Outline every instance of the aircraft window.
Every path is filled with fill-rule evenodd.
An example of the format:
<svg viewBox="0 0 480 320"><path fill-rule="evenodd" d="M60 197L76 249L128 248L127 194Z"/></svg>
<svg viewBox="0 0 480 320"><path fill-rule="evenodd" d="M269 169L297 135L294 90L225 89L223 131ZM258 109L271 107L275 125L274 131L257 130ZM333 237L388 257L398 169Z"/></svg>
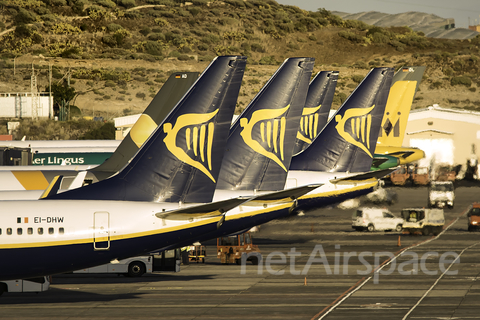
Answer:
<svg viewBox="0 0 480 320"><path fill-rule="evenodd" d="M40 227L40 229L39 227L37 231L39 235L42 235L43 233L43 228Z"/></svg>
<svg viewBox="0 0 480 320"><path fill-rule="evenodd" d="M59 229L59 234L64 234L64 229L65 228L61 227Z"/></svg>
<svg viewBox="0 0 480 320"><path fill-rule="evenodd" d="M7 228L7 235L12 235L12 228Z"/></svg>
<svg viewBox="0 0 480 320"><path fill-rule="evenodd" d="M23 231L22 228L17 228L17 233L18 235L22 235Z"/></svg>
<svg viewBox="0 0 480 320"><path fill-rule="evenodd" d="M27 233L30 235L34 234L33 233L33 227L32 229L31 227L27 229Z"/></svg>
<svg viewBox="0 0 480 320"><path fill-rule="evenodd" d="M50 234L54 234L54 227L53 229L52 227L48 229L48 233Z"/></svg>
<svg viewBox="0 0 480 320"><path fill-rule="evenodd" d="M236 242L237 238L236 236L234 237L225 237L221 238L221 245L230 246L237 245Z"/></svg>
<svg viewBox="0 0 480 320"><path fill-rule="evenodd" d="M21 217L17 217L17 223L21 223Z"/></svg>

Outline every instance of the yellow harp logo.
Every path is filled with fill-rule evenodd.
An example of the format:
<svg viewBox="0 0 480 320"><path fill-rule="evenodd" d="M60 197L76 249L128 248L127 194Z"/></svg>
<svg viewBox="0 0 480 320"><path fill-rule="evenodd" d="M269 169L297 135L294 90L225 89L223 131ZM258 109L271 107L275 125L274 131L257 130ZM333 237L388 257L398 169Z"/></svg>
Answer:
<svg viewBox="0 0 480 320"><path fill-rule="evenodd" d="M279 119L275 119L286 113L286 112L291 106L289 105L281 109L266 109L253 112L250 120L243 118L240 119L240 125L243 129L240 134L246 144L256 152L274 161L287 172L287 170L282 162L284 159L284 145L286 126L286 120L285 115ZM263 143L267 143L269 149L273 148L274 152L269 151L264 148L262 144L252 138L252 131L258 122L261 138Z"/></svg>
<svg viewBox="0 0 480 320"><path fill-rule="evenodd" d="M317 106L319 107L305 108L304 107L300 121L300 128L297 132L297 139L301 140L311 145L313 139L315 138L318 132L318 125L319 113L315 113L320 109L321 105Z"/></svg>
<svg viewBox="0 0 480 320"><path fill-rule="evenodd" d="M364 151L371 157L373 157L369 150L370 146L370 137L371 123L372 121L370 112L374 109L375 105L371 106L373 107L368 108L364 108L350 109L345 112L344 116L338 115L335 116L335 121L338 123L335 127L340 136L350 143L360 148ZM351 132L345 132L345 124L350 121Z"/></svg>
<svg viewBox="0 0 480 320"><path fill-rule="evenodd" d="M187 114L179 116L174 126L170 123L165 123L162 130L167 134L164 141L167 148L177 159L201 171L211 179L214 183L216 182L210 172L212 169L211 162L211 158L214 130L214 122L208 122L218 113L218 109L208 114ZM185 144L188 151L192 149L196 158L200 153L201 162L195 160L190 157L183 148L177 146L177 135L183 128L185 131Z"/></svg>

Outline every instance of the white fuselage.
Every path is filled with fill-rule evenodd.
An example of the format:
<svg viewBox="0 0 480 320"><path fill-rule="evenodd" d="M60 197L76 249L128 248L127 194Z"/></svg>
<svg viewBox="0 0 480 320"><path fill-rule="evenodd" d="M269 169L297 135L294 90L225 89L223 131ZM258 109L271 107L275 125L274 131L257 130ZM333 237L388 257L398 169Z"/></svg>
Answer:
<svg viewBox="0 0 480 320"><path fill-rule="evenodd" d="M204 234L214 234L225 227L226 234L253 227L257 221L267 221L277 217L278 211L287 214L291 203L285 203L274 205L241 206L233 208L225 214L225 219L218 213L214 215L190 214L179 214L168 212L179 208L179 203L168 203L86 200L28 200L24 201L2 201L2 211L0 215L0 261L9 263L0 263L0 280L24 278L67 272L106 263L115 259L121 259L169 247L188 241L194 242ZM33 268L31 261L36 261Z"/></svg>

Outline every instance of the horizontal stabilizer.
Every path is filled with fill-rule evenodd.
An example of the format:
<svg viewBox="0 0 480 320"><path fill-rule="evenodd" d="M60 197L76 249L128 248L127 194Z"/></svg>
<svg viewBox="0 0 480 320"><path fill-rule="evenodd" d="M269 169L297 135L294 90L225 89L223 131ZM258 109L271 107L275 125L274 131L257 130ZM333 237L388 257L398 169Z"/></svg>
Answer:
<svg viewBox="0 0 480 320"><path fill-rule="evenodd" d="M219 216L243 203L247 201L250 198L234 198L221 201L199 205L192 206L163 212L155 213L158 218L174 220L187 220L196 217L200 217Z"/></svg>
<svg viewBox="0 0 480 320"><path fill-rule="evenodd" d="M291 202L296 199L323 185L324 184L317 184L313 185L307 185L299 187L293 188L288 189L276 192L272 192L262 195L256 196L243 205L259 205L259 203L269 204L276 203L278 204Z"/></svg>
<svg viewBox="0 0 480 320"><path fill-rule="evenodd" d="M49 185L45 190L41 196L40 199L43 199L51 195L56 194L60 188L63 178L63 176L59 175L60 176L55 176L53 180L51 181Z"/></svg>
<svg viewBox="0 0 480 320"><path fill-rule="evenodd" d="M379 179L386 176L399 169L399 167L394 167L396 168L390 168L381 170L371 171L350 176L341 178L335 179L330 180L331 183L336 184L348 183L357 182L362 182L363 180L378 179Z"/></svg>

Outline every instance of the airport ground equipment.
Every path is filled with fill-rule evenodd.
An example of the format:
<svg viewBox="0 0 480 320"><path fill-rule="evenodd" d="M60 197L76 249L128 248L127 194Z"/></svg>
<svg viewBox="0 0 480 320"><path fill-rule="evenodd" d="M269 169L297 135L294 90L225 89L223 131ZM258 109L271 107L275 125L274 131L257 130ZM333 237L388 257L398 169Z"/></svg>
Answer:
<svg viewBox="0 0 480 320"><path fill-rule="evenodd" d="M228 236L217 238L217 257L221 259L222 264L234 263L241 264L242 255L248 254L247 261L251 261L253 265L257 265L260 260L260 251L257 245L253 245L251 234L249 231L244 233L231 236Z"/></svg>
<svg viewBox="0 0 480 320"><path fill-rule="evenodd" d="M480 203L476 202L474 202L470 208L467 214L468 220L468 231L472 231L479 230L480 228Z"/></svg>
<svg viewBox="0 0 480 320"><path fill-rule="evenodd" d="M454 204L455 195L453 182L449 181L431 181L428 192L428 206L431 208L443 208L448 206L450 209L453 208Z"/></svg>
<svg viewBox="0 0 480 320"><path fill-rule="evenodd" d="M393 184L402 186L406 184L410 177L410 174L409 174L404 166L401 167L401 168L390 174L390 179L392 183Z"/></svg>
<svg viewBox="0 0 480 320"><path fill-rule="evenodd" d="M362 207L364 208L359 208L353 213L352 218L352 228L358 231L368 230L369 232L378 231L394 231L398 232L402 231L404 220L393 215L388 209L368 207Z"/></svg>
<svg viewBox="0 0 480 320"><path fill-rule="evenodd" d="M412 184L415 185L422 185L427 186L430 182L429 171L428 167L416 167L411 175Z"/></svg>
<svg viewBox="0 0 480 320"><path fill-rule="evenodd" d="M457 174L455 168L454 168L451 166L439 166L436 171L436 180L439 181L450 181L454 182L456 180L456 176Z"/></svg>
<svg viewBox="0 0 480 320"><path fill-rule="evenodd" d="M445 222L444 213L443 209L410 208L406 208L401 210L401 215L405 221L403 225L403 229L411 233L420 232L424 235L428 235L432 233L437 236L443 229Z"/></svg>
<svg viewBox="0 0 480 320"><path fill-rule="evenodd" d="M5 292L13 292L17 293L22 292L42 292L48 290L51 282L50 276L27 279L9 280L0 282L0 296Z"/></svg>
<svg viewBox="0 0 480 320"><path fill-rule="evenodd" d="M9 166L32 165L32 154L30 149L28 148L11 147L5 146L0 146L0 166Z"/></svg>
<svg viewBox="0 0 480 320"><path fill-rule="evenodd" d="M161 271L180 272L180 252L179 248L174 250L167 250L162 252L149 254L149 255L133 257L120 260L115 260L107 264L79 270L72 272L75 273L87 273L91 274L98 273L110 273L123 274L132 277L139 277L146 273L151 273L155 271Z"/></svg>
<svg viewBox="0 0 480 320"><path fill-rule="evenodd" d="M205 246L201 245L191 245L188 252L188 256L189 262L205 263L206 251L206 250Z"/></svg>

